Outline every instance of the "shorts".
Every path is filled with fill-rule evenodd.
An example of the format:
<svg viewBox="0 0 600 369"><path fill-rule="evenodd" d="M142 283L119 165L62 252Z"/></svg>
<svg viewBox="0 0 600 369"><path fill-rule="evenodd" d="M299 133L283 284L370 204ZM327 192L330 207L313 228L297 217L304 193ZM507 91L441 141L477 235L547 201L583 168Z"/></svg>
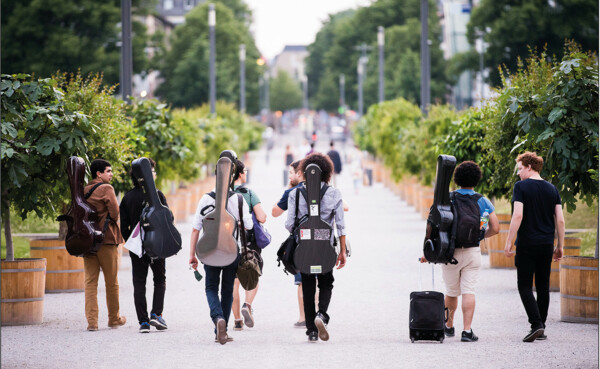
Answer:
<svg viewBox="0 0 600 369"><path fill-rule="evenodd" d="M446 286L446 296L455 297L465 294L474 294L481 267L481 251L479 247L473 247L469 248L455 248L454 257L459 263L455 265L450 264L442 265L442 273L444 282Z"/></svg>
<svg viewBox="0 0 600 369"><path fill-rule="evenodd" d="M296 285L300 285L302 282L301 274L299 271L298 273L294 275L294 284Z"/></svg>

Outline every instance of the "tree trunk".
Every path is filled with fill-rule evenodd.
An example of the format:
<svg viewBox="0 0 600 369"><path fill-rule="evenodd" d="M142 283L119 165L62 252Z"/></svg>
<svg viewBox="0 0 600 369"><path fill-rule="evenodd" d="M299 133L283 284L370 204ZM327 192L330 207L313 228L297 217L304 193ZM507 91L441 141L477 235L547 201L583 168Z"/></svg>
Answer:
<svg viewBox="0 0 600 369"><path fill-rule="evenodd" d="M61 221L60 223L59 221L59 226L58 239L61 240L65 240L68 230L68 226L66 221ZM66 204L63 204L62 214L66 214L68 208Z"/></svg>
<svg viewBox="0 0 600 369"><path fill-rule="evenodd" d="M595 252L595 258L598 259L599 257L599 239L600 223L598 223L597 226L597 232Z"/></svg>
<svg viewBox="0 0 600 369"><path fill-rule="evenodd" d="M4 228L6 244L6 260L9 261L14 261L14 251L12 235L11 229L10 218L10 206L8 206L8 210L6 212L4 219Z"/></svg>

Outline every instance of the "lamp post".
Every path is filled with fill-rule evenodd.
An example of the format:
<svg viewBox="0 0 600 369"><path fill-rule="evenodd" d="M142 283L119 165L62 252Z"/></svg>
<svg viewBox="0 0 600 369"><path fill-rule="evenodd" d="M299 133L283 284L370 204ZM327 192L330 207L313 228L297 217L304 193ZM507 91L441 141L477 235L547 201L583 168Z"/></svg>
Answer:
<svg viewBox="0 0 600 369"><path fill-rule="evenodd" d="M344 74L340 74L339 79L339 84L340 96L339 101L340 99L340 106L343 108L345 108L345 76Z"/></svg>
<svg viewBox="0 0 600 369"><path fill-rule="evenodd" d="M240 112L244 113L246 109L245 85L245 67L246 53L245 44L240 44L239 48L240 70Z"/></svg>
<svg viewBox="0 0 600 369"><path fill-rule="evenodd" d="M209 6L208 18L209 32L210 46L209 69L209 89L210 109L210 113L213 114L216 112L215 103L216 105L216 86L215 63L215 32L216 20L215 7L212 2Z"/></svg>
<svg viewBox="0 0 600 369"><path fill-rule="evenodd" d="M430 70L429 49L428 28L428 0L421 0L421 12L420 16L421 20L421 40L420 44L421 58L421 109L424 115L427 115L427 110L430 103Z"/></svg>
<svg viewBox="0 0 600 369"><path fill-rule="evenodd" d="M379 103L384 102L384 29L381 25L378 28L378 35L377 35L379 54L379 88L378 99Z"/></svg>
<svg viewBox="0 0 600 369"><path fill-rule="evenodd" d="M121 94L124 101L129 104L131 103L129 98L132 94L132 47L131 36L132 32L131 19L131 0L121 0L122 35L121 52L121 79L120 83L121 87Z"/></svg>
<svg viewBox="0 0 600 369"><path fill-rule="evenodd" d="M266 113L269 114L270 110L270 93L269 88L270 90L269 83L269 71L267 66L267 69L264 74L264 78L265 94L264 93L265 105Z"/></svg>
<svg viewBox="0 0 600 369"><path fill-rule="evenodd" d="M367 56L361 56L358 61L357 69L358 79L358 113L361 118L364 110L363 105L363 86L365 70L367 60Z"/></svg>
<svg viewBox="0 0 600 369"><path fill-rule="evenodd" d="M308 112L309 105L308 102L308 80L306 75L303 75L301 79L302 79L303 89L303 109L306 111L304 112Z"/></svg>

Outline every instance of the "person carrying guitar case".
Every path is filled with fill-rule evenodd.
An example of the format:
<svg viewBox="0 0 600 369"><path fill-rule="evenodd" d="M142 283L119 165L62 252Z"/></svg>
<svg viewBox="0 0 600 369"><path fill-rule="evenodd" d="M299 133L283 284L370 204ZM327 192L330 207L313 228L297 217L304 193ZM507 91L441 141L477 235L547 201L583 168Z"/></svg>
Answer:
<svg viewBox="0 0 600 369"><path fill-rule="evenodd" d="M233 173L235 173L237 156L232 150L225 150L220 155L219 163L227 164L231 166L223 174L218 168L217 175L216 186L212 193L204 194L198 205L192 224L192 231L190 239L190 253L189 264L195 271L198 266L198 241L200 237L200 231L204 230L203 238L216 240L221 238L206 233L216 228L204 229L212 222L226 221L228 217L233 217L236 225L239 221L239 204L241 200L244 228L253 229L253 222L248 206L245 201L231 190L233 183ZM223 344L234 340L227 335L227 326L233 302L233 288L239 260L239 253L232 262L223 266L209 265L204 262L205 277L205 290L211 319L215 325L215 342ZM239 236L239 229L233 227L227 232L234 232L236 236ZM234 238L237 243L237 252L239 252L239 237ZM234 234L230 233L222 236L231 238ZM216 207L224 207L223 211L217 211ZM217 214L224 219L214 219ZM217 199L226 203L218 204ZM226 195L221 199L221 193ZM200 251L205 252L205 247ZM229 160L221 160L225 157ZM214 246L219 247L218 243Z"/></svg>
<svg viewBox="0 0 600 369"><path fill-rule="evenodd" d="M325 222L330 231L327 243L318 242L321 248L313 248L309 256L302 248L310 245L303 246L302 241L308 239L308 231L301 230L300 241L295 253L295 262L301 271L304 309L306 321L306 332L309 342L316 342L320 339L326 341L330 338L327 328L330 318L327 311L331 299L334 279L332 268L337 265L337 269L343 268L346 263L346 257L344 209L341 193L338 189L327 186L333 173L333 164L328 157L320 153L313 153L305 158L301 163L301 170L305 175L307 182L304 187L308 188L308 196L305 198L298 189L290 191L288 201L288 212L285 224L286 229L291 232L294 227L296 217L301 219L314 217L315 222ZM335 251L332 265L329 265L333 244L333 234L332 230L334 219L340 240L340 252L335 258ZM321 168L316 173L321 172L320 178L316 178L317 183L313 183L307 176L312 176L307 168L316 167ZM314 197L317 202L321 192L317 190L315 195L312 189L325 189L319 204L310 204L310 212L307 200ZM307 268L299 263L308 260L318 261L320 256L323 263ZM315 311L315 295L318 279L319 293L318 312ZM319 232L309 232L315 236L310 239L322 241L321 237L322 229L318 229ZM297 196L300 196L299 201L298 214L294 210Z"/></svg>
<svg viewBox="0 0 600 369"><path fill-rule="evenodd" d="M166 268L165 259L160 257L152 259L145 253L140 259L134 252L129 252L132 265L132 272L134 292L134 302L138 319L140 326L139 333L149 333L151 324L158 330L166 330L168 327L162 316L166 286ZM120 206L120 223L121 233L124 239L128 239L139 222L145 203L143 190L133 173L130 173L134 188L127 192L122 199ZM147 309L146 292L146 283L149 267L152 271L153 275L154 289L152 303L152 309L149 318ZM152 175L156 180L156 164L153 159L148 158L152 168ZM163 205L168 206L167 201L163 193L157 190L158 196Z"/></svg>
<svg viewBox="0 0 600 369"><path fill-rule="evenodd" d="M100 224L104 224L109 215L111 220L105 232L102 244L95 255L88 255L84 257L85 288L85 310L88 323L87 331L98 331L98 313L97 288L100 268L104 275L106 290L106 299L108 311L108 327L115 328L126 324L126 318L119 315L119 286L117 277L118 269L118 245L124 242L119 227L119 206L114 189L110 184L113 176L111 164L107 161L102 159L97 159L91 162L90 168L92 175L92 180L84 188L88 203L97 209Z"/></svg>

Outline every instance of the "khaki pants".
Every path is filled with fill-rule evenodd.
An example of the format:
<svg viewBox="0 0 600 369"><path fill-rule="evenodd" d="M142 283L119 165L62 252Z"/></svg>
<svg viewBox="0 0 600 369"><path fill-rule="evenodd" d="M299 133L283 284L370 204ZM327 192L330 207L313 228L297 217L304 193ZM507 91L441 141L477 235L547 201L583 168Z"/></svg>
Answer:
<svg viewBox="0 0 600 369"><path fill-rule="evenodd" d="M117 276L118 270L118 248L114 245L102 245L95 256L89 256L84 258L85 283L85 306L86 318L89 325L98 326L98 312L97 289L100 270L101 268L104 275L106 291L106 299L108 311L108 324L117 324L120 318L119 311L119 288Z"/></svg>

